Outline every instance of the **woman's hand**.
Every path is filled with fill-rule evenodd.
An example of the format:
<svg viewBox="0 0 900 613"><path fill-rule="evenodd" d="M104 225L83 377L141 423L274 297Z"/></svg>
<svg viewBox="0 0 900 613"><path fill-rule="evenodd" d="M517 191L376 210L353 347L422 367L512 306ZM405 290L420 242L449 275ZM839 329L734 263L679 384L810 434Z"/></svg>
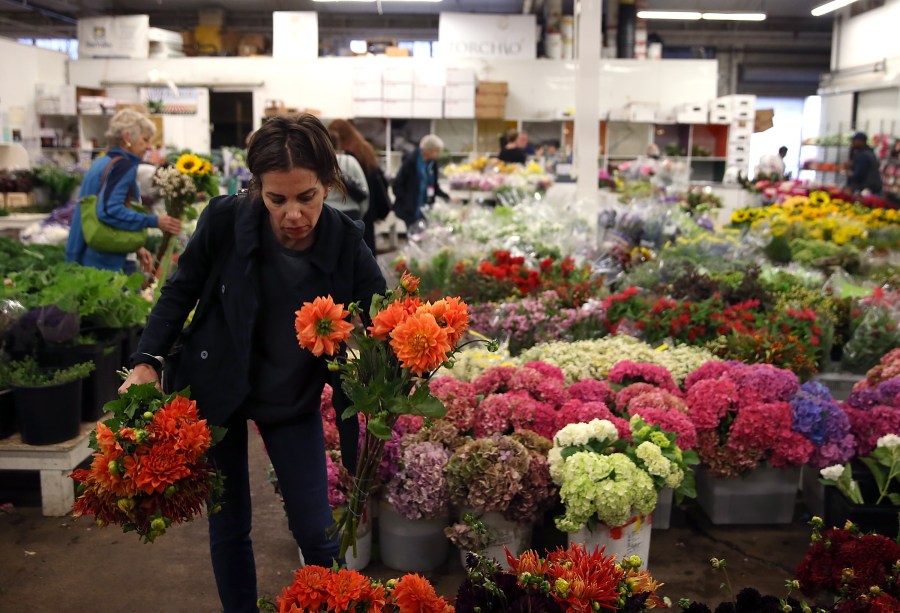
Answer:
<svg viewBox="0 0 900 613"><path fill-rule="evenodd" d="M176 235L180 233L182 224L180 220L171 216L163 214L158 216L157 227L161 230Z"/></svg>
<svg viewBox="0 0 900 613"><path fill-rule="evenodd" d="M147 364L137 364L127 378L118 389L119 394L124 393L131 385L151 383L155 383L157 388L162 391L156 370L151 366Z"/></svg>
<svg viewBox="0 0 900 613"><path fill-rule="evenodd" d="M142 247L136 253L141 271L145 273L150 273L152 270L152 266L153 260L152 256L148 250Z"/></svg>

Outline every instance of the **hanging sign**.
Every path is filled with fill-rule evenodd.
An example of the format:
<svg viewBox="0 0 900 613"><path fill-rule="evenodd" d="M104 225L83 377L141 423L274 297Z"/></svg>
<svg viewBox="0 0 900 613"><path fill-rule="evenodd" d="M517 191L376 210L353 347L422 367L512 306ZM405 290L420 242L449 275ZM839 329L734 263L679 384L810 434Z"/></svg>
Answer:
<svg viewBox="0 0 900 613"><path fill-rule="evenodd" d="M441 13L439 21L438 50L440 57L445 59L470 58L536 59L536 15L492 15L452 13Z"/></svg>

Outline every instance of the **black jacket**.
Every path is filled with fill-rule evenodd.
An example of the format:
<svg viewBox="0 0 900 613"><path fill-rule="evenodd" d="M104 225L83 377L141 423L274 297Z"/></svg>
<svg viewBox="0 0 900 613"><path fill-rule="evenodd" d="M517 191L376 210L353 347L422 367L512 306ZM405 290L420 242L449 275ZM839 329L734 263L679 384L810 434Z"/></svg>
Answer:
<svg viewBox="0 0 900 613"><path fill-rule="evenodd" d="M867 189L876 195L881 193L883 186L879 163L874 151L871 147L866 146L851 153L852 172L848 178L848 185L852 190L857 192Z"/></svg>
<svg viewBox="0 0 900 613"><path fill-rule="evenodd" d="M189 313L200 298L206 283L212 283L209 304L198 306L199 317L185 337L175 380L175 390L189 386L202 415L215 425L222 425L240 406L251 391L249 376L253 334L258 318L266 315L259 312L259 280L260 224L268 219L263 202L239 195L214 198L200 217L196 230L180 258L177 272L164 286L158 303L153 307L132 363L148 362L146 355L165 356L176 340ZM317 238L311 253L313 272L309 281L313 295L331 295L337 303L362 302L363 312L367 312L373 294L385 292L385 281L374 257L363 241L362 225L325 204L317 226ZM233 226L234 237L214 236L216 228L228 229ZM215 258L225 258L218 267L213 265ZM310 361L322 360L309 354ZM315 384L325 385L324 378Z"/></svg>

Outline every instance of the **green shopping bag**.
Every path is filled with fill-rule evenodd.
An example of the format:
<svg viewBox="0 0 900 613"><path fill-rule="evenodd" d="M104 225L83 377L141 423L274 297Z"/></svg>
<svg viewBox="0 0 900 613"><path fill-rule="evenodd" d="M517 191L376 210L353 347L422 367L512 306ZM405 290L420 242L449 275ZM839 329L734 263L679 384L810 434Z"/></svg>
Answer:
<svg viewBox="0 0 900 613"><path fill-rule="evenodd" d="M80 200L82 231L87 245L96 251L110 253L131 253L144 246L147 236L147 229L132 231L119 229L108 225L99 220L96 209L97 205L97 196L89 195Z"/></svg>

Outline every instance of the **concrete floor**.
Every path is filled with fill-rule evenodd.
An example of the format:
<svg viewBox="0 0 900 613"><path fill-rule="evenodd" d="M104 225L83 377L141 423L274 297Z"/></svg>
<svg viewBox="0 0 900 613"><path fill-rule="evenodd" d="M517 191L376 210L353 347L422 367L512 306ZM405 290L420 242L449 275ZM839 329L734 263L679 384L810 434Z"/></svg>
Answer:
<svg viewBox="0 0 900 613"><path fill-rule="evenodd" d="M215 613L220 610L207 552L208 543L205 519L171 529L154 544L142 544L134 534L123 534L115 528L98 529L89 519L44 518L34 500L34 492L26 493L0 511L0 612L167 612ZM798 504L794 523L783 526L716 527L709 524L698 509L691 506L674 510L671 529L653 531L649 568L656 579L666 583L661 592L675 601L685 597L716 604L725 598L722 575L709 569L709 558L725 558L735 591L748 585L778 596L784 595L784 584L804 555L810 537L802 506ZM282 507L266 478L267 462L259 436L251 436L251 459L254 501L254 540L260 595L273 599L290 580L298 563L297 548L290 537ZM443 595L453 597L464 573L454 549L443 569L427 575ZM375 577L386 578L400 575L375 561L364 571ZM9 473L0 473L0 491L13 479ZM12 495L0 493L0 504L10 502Z"/></svg>

